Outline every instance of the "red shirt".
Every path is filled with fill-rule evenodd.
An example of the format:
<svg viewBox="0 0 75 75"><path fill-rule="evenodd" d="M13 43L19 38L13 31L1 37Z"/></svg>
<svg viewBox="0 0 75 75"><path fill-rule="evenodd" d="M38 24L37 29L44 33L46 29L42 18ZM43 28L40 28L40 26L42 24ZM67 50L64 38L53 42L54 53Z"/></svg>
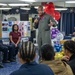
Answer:
<svg viewBox="0 0 75 75"><path fill-rule="evenodd" d="M14 43L18 43L17 42L19 38L20 36L21 38L21 33L19 32L10 32L9 36L12 36L12 39Z"/></svg>
<svg viewBox="0 0 75 75"><path fill-rule="evenodd" d="M41 15L40 16L40 21L44 16L44 14L43 14Z"/></svg>

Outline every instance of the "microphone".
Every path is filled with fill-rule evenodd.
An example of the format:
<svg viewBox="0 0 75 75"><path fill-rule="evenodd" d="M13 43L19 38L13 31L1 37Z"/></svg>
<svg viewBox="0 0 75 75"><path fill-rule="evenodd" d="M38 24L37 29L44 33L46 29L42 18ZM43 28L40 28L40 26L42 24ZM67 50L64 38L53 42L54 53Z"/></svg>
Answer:
<svg viewBox="0 0 75 75"><path fill-rule="evenodd" d="M40 16L38 15L34 17L36 18L34 19L37 19L39 21L40 20Z"/></svg>

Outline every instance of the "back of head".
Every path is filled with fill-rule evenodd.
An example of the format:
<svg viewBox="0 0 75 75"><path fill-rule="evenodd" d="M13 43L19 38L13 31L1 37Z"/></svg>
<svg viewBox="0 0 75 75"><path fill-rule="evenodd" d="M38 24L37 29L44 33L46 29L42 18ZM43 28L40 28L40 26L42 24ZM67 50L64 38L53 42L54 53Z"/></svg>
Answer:
<svg viewBox="0 0 75 75"><path fill-rule="evenodd" d="M67 49L70 53L75 54L75 42L71 40L69 40L65 42L64 45L65 51Z"/></svg>
<svg viewBox="0 0 75 75"><path fill-rule="evenodd" d="M25 42L22 41L22 44L19 50L20 57L23 61L28 62L33 61L33 60L35 57L35 47L33 43L29 41Z"/></svg>
<svg viewBox="0 0 75 75"><path fill-rule="evenodd" d="M47 60L53 60L55 55L55 53L53 48L50 44L46 44L42 46L41 49L42 55L42 59Z"/></svg>

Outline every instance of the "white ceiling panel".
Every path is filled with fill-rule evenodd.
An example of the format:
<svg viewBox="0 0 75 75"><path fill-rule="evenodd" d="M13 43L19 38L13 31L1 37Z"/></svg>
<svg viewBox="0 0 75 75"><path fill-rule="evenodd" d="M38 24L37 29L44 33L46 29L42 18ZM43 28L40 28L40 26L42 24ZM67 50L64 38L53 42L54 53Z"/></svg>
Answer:
<svg viewBox="0 0 75 75"><path fill-rule="evenodd" d="M71 0L36 0L36 2L35 3L32 3L30 2L30 5L32 5L32 6L37 6L41 4L41 2L43 1L43 2L52 2L53 1L55 6L61 6L61 7L75 7L75 4L66 4L65 1L71 1ZM20 1L20 0L0 0L0 3L6 3L6 4L9 4L9 3L24 3L23 1ZM75 0L73 0L74 2ZM26 3L26 2L25 3Z"/></svg>

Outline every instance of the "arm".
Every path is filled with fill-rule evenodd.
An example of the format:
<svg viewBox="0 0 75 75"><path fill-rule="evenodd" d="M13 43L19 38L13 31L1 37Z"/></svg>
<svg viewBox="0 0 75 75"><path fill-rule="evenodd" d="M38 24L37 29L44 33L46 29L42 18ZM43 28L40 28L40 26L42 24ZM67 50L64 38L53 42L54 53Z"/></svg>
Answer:
<svg viewBox="0 0 75 75"><path fill-rule="evenodd" d="M18 44L19 43L21 38L19 36L17 43L15 44Z"/></svg>
<svg viewBox="0 0 75 75"><path fill-rule="evenodd" d="M35 19L33 25L36 30L38 27L38 23L39 23L38 19Z"/></svg>
<svg viewBox="0 0 75 75"><path fill-rule="evenodd" d="M56 27L57 23L51 15L50 17L50 21L49 19L50 23L50 26L55 25Z"/></svg>
<svg viewBox="0 0 75 75"><path fill-rule="evenodd" d="M75 32L73 32L73 35L75 35Z"/></svg>
<svg viewBox="0 0 75 75"><path fill-rule="evenodd" d="M19 32L18 40L17 41L16 45L18 45L19 41L20 43L21 37L21 33Z"/></svg>
<svg viewBox="0 0 75 75"><path fill-rule="evenodd" d="M15 44L12 39L12 35L9 36L11 42L14 44Z"/></svg>

